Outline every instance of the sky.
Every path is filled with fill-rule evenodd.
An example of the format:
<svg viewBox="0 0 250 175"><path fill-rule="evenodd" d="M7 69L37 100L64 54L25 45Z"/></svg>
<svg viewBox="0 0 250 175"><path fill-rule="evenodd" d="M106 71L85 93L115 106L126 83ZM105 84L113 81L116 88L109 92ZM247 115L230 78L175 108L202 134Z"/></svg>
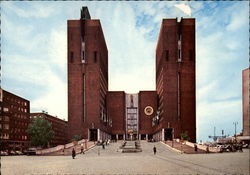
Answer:
<svg viewBox="0 0 250 175"><path fill-rule="evenodd" d="M214 135L214 127L216 127L216 135L221 135L222 129L226 135L234 135L234 122L238 121L237 132L241 132L242 128L242 70L249 67L249 2L245 1L193 1L189 2L181 1L147 1L139 2L119 1L115 2L103 1L99 2L93 1L84 2L78 1L63 1L59 2L53 1L1 1L1 87L6 90L29 100L32 112L46 111L50 114L67 120L67 20L80 18L80 8L87 5L92 19L100 19L109 53L109 90L116 91L121 90L127 93L136 93L142 90L155 90L155 51L161 23L163 18L190 17L196 18L196 107L197 141L209 141L208 135Z"/></svg>

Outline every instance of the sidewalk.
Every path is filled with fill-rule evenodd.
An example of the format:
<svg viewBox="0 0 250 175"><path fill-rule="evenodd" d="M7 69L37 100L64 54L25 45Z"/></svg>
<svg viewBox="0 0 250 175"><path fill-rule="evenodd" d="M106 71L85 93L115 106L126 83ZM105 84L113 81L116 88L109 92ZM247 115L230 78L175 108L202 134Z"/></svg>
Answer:
<svg viewBox="0 0 250 175"><path fill-rule="evenodd" d="M46 154L42 154L40 155L52 156L67 155L71 155L72 153L72 149L74 148L76 152L76 154L80 154L81 150L81 145L77 144L79 145L77 145L64 149L64 151L62 150L58 150L58 151ZM87 142L87 147L86 149L84 144L84 152L85 152L94 147L95 145L95 143L93 142Z"/></svg>
<svg viewBox="0 0 250 175"><path fill-rule="evenodd" d="M164 144L174 150L181 153L192 154L201 154L206 153L205 151L197 148L197 151L195 151L193 147L183 144L179 142L173 141L175 142L169 141L164 141L166 142L161 142ZM173 144L173 148L172 146Z"/></svg>

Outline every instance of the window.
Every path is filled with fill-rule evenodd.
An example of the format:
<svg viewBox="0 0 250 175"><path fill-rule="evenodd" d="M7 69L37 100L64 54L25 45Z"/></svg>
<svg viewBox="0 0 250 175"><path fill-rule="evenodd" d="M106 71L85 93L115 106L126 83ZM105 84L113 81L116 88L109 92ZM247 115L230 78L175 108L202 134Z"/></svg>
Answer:
<svg viewBox="0 0 250 175"><path fill-rule="evenodd" d="M169 59L169 50L166 50L165 53L166 54L165 57L166 61L170 60Z"/></svg>
<svg viewBox="0 0 250 175"><path fill-rule="evenodd" d="M70 52L70 63L73 63L74 61L74 53L72 52Z"/></svg>
<svg viewBox="0 0 250 175"><path fill-rule="evenodd" d="M9 108L5 107L3 109L4 112L8 112L9 110Z"/></svg>
<svg viewBox="0 0 250 175"><path fill-rule="evenodd" d="M178 49L178 61L181 61L181 51L182 50Z"/></svg>
<svg viewBox="0 0 250 175"><path fill-rule="evenodd" d="M3 125L3 129L4 129L8 130L9 128L9 124L5 124Z"/></svg>
<svg viewBox="0 0 250 175"><path fill-rule="evenodd" d="M94 63L98 62L97 61L97 51L94 51Z"/></svg>
<svg viewBox="0 0 250 175"><path fill-rule="evenodd" d="M4 121L9 121L9 116L5 116L4 119Z"/></svg>
<svg viewBox="0 0 250 175"><path fill-rule="evenodd" d="M85 60L85 51L82 51L82 61L84 64Z"/></svg>

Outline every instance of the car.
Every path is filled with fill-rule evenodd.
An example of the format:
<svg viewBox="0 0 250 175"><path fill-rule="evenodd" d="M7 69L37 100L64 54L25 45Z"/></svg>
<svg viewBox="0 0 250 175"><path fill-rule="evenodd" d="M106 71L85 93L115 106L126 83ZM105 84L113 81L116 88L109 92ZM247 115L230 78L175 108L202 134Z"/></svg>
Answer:
<svg viewBox="0 0 250 175"><path fill-rule="evenodd" d="M36 155L36 151L37 149L32 147L30 148L29 148L25 151L23 152L27 155Z"/></svg>

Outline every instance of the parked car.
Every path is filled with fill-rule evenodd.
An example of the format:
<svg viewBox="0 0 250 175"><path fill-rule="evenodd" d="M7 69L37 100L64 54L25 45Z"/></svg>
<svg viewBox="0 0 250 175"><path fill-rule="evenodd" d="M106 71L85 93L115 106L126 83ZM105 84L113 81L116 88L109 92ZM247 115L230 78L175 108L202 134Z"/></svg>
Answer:
<svg viewBox="0 0 250 175"><path fill-rule="evenodd" d="M5 151L1 151L0 154L2 156L7 156L9 154Z"/></svg>
<svg viewBox="0 0 250 175"><path fill-rule="evenodd" d="M36 151L37 149L32 147L30 148L28 148L25 152L24 150L24 154L29 155L36 155Z"/></svg>

